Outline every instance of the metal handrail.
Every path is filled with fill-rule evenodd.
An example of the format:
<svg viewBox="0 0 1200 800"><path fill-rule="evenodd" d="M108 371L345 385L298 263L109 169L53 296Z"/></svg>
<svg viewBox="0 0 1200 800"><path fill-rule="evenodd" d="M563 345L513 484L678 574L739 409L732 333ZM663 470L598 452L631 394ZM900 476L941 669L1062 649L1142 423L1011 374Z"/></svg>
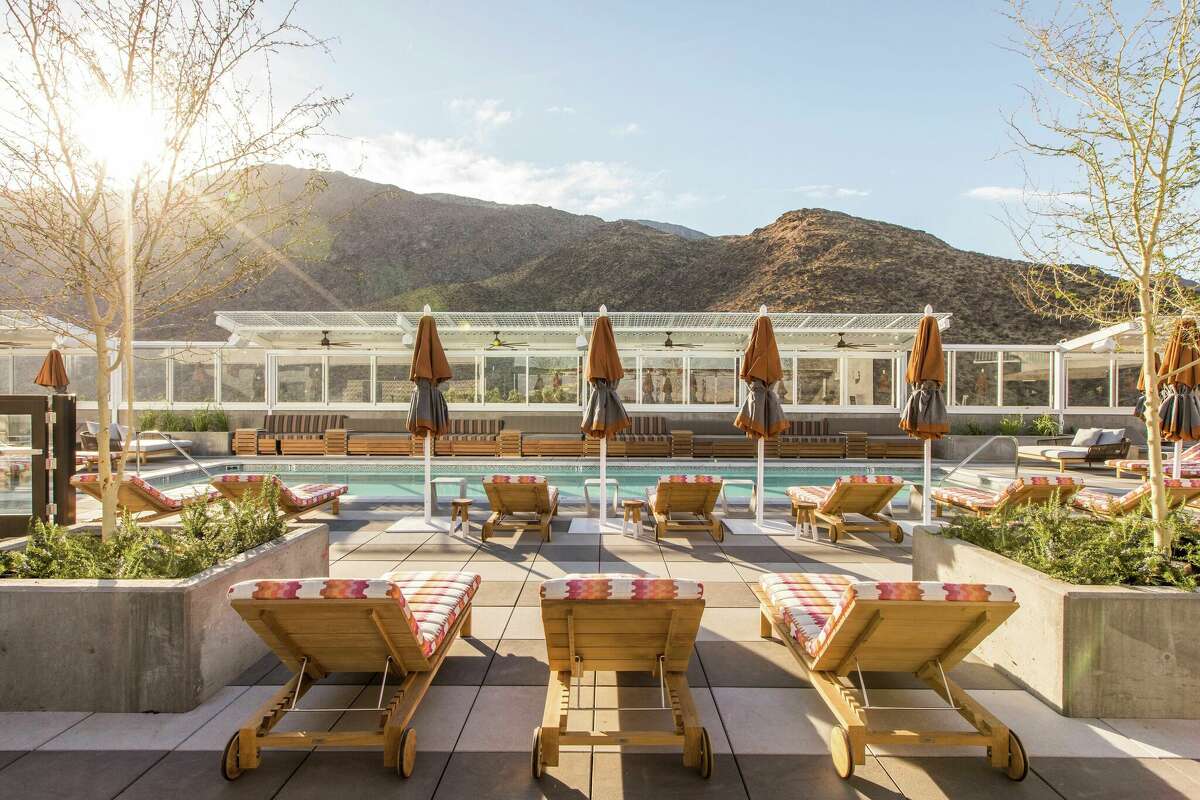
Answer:
<svg viewBox="0 0 1200 800"><path fill-rule="evenodd" d="M139 437L146 434L155 434L161 437L173 446L172 447L195 466L208 478L212 478L213 474L208 470L189 453L178 444L169 434L156 430L144 430L139 432Z"/></svg>
<svg viewBox="0 0 1200 800"><path fill-rule="evenodd" d="M993 442L1000 439L1007 439L1013 441L1014 451L1014 478L1019 477L1019 442L1016 436L1008 435L995 435L990 437L941 477L938 483L944 485L954 473L964 466L973 459Z"/></svg>

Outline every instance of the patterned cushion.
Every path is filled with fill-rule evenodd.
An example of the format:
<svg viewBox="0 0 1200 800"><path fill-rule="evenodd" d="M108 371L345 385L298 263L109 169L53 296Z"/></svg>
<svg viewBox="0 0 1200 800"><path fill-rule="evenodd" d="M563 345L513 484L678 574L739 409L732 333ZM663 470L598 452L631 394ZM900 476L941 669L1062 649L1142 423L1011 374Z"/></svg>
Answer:
<svg viewBox="0 0 1200 800"><path fill-rule="evenodd" d="M803 503L807 503L819 505L823 503L828 496L832 492L833 486L817 486L797 486L789 487L786 491L787 496L791 499Z"/></svg>
<svg viewBox="0 0 1200 800"><path fill-rule="evenodd" d="M1015 594L1011 588L999 585L944 583L934 581L912 582L853 582L845 575L804 573L769 573L760 577L760 585L772 605L788 623L790 633L809 655L815 658L823 651L840 621L849 613L856 599L878 601L991 602L1015 602Z"/></svg>
<svg viewBox="0 0 1200 800"><path fill-rule="evenodd" d="M164 491L153 486L139 476L127 474L124 479L125 484L135 488L145 494L157 505L165 509L180 509L187 503L201 496L211 501L216 499L221 495L214 489L202 486L186 486ZM99 491L99 473L87 473L73 476L71 480L73 485L81 486L86 490L93 484L97 484L93 491Z"/></svg>
<svg viewBox="0 0 1200 800"><path fill-rule="evenodd" d="M659 483L681 483L704 484L722 483L723 479L719 476L709 475L667 475L659 478Z"/></svg>
<svg viewBox="0 0 1200 800"><path fill-rule="evenodd" d="M609 574L570 574L543 582L540 591L542 599L559 600L659 600L698 599L703 597L703 584L699 581L613 573Z"/></svg>
<svg viewBox="0 0 1200 800"><path fill-rule="evenodd" d="M484 477L484 482L497 483L509 483L540 484L548 482L545 476L537 475L496 474L495 474Z"/></svg>
<svg viewBox="0 0 1200 800"><path fill-rule="evenodd" d="M1104 462L1106 466L1130 472L1148 472L1150 463L1146 460L1122 459L1111 459ZM1200 477L1200 457L1187 458L1187 451L1185 451L1184 456L1181 460L1181 477ZM1173 473L1173 455L1164 456L1164 469L1169 473Z"/></svg>
<svg viewBox="0 0 1200 800"><path fill-rule="evenodd" d="M278 487L281 504L288 508L297 509L311 508L348 492L348 484L336 484L314 483L290 487L282 483L276 474L225 473L216 477L214 481L224 483L262 484L269 481Z"/></svg>
<svg viewBox="0 0 1200 800"><path fill-rule="evenodd" d="M822 507L821 511L829 511L833 510L824 506L835 490L844 486L856 484L882 484L889 485L898 484L902 485L905 481L898 476L888 475L877 475L855 474L847 476L838 477L832 486L796 486L787 488L787 495L791 498L802 502L815 503Z"/></svg>
<svg viewBox="0 0 1200 800"><path fill-rule="evenodd" d="M984 511L997 508L1027 486L1041 486L1048 485L1066 487L1077 487L1081 485L1073 478L1065 476L1035 476L1015 479L998 492L972 487L936 487L930 493L932 499L967 508L974 511Z"/></svg>
<svg viewBox="0 0 1200 800"><path fill-rule="evenodd" d="M331 600L390 599L396 602L425 655L429 656L439 647L450 627L470 602L480 583L479 575L471 573L439 572L391 572L379 579L364 580L352 579L313 578L293 580L266 579L240 582L230 587L228 593L231 600L256 600L327 599Z"/></svg>
<svg viewBox="0 0 1200 800"><path fill-rule="evenodd" d="M1122 495L1115 495L1092 488L1084 488L1075 494L1072 501L1074 506L1083 510L1109 515L1131 511L1137 507L1143 499L1150 494L1151 485L1148 481ZM1183 479L1165 478L1164 485L1169 489L1200 490L1200 479Z"/></svg>

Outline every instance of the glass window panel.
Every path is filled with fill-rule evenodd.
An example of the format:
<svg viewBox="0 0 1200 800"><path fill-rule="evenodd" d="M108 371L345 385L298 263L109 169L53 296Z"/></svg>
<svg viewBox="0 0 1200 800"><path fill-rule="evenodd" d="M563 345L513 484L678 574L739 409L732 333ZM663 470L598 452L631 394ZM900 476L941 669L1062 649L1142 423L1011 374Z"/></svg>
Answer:
<svg viewBox="0 0 1200 800"><path fill-rule="evenodd" d="M15 354L14 359L13 384L12 389L14 394L39 394L46 395L53 394L52 390L36 385L34 380L41 368L45 355L29 354Z"/></svg>
<svg viewBox="0 0 1200 800"><path fill-rule="evenodd" d="M525 356L507 357L486 356L484 360L484 403L526 403Z"/></svg>
<svg viewBox="0 0 1200 800"><path fill-rule="evenodd" d="M166 390L167 369L170 362L163 350L144 350L134 349L134 403L163 402L167 401Z"/></svg>
<svg viewBox="0 0 1200 800"><path fill-rule="evenodd" d="M328 361L328 399L330 403L370 403L370 356L329 356Z"/></svg>
<svg viewBox="0 0 1200 800"><path fill-rule="evenodd" d="M733 357L722 358L710 357L692 357L689 362L690 374L689 379L690 403L704 405L718 404L725 405L737 404L738 389L737 359Z"/></svg>
<svg viewBox="0 0 1200 800"><path fill-rule="evenodd" d="M556 403L579 404L580 374L579 358L572 356L555 357L539 356L529 356L529 375L532 382L529 397L530 403Z"/></svg>
<svg viewBox="0 0 1200 800"><path fill-rule="evenodd" d="M618 384L617 389L617 394L624 404L629 404L637 402L638 378L636 356L626 353L619 353L625 374Z"/></svg>
<svg viewBox="0 0 1200 800"><path fill-rule="evenodd" d="M799 358L797 366L797 403L803 405L840 405L840 392L839 358Z"/></svg>
<svg viewBox="0 0 1200 800"><path fill-rule="evenodd" d="M0 514L7 515L30 516L33 512L32 479L32 456L20 455L5 448L29 448L32 443L32 418L28 415L0 415L0 469Z"/></svg>
<svg viewBox="0 0 1200 800"><path fill-rule="evenodd" d="M787 405L794 404L795 372L795 359L790 356L781 357L782 372L782 380L776 384L775 390L782 404ZM739 401L744 395L745 390L743 384L739 389Z"/></svg>
<svg viewBox="0 0 1200 800"><path fill-rule="evenodd" d="M408 404L414 389L414 384L409 380L411 357L389 356L381 356L376 359L376 403Z"/></svg>
<svg viewBox="0 0 1200 800"><path fill-rule="evenodd" d="M172 359L173 379L172 393L174 402L202 403L212 403L215 399L215 379L214 356L211 351L194 352L190 351L176 352Z"/></svg>
<svg viewBox="0 0 1200 800"><path fill-rule="evenodd" d="M287 356L276 359L277 400L282 403L303 403L322 404L323 365L319 356Z"/></svg>
<svg viewBox="0 0 1200 800"><path fill-rule="evenodd" d="M893 395L893 359L869 356L847 357L848 401L850 405L892 406L894 402Z"/></svg>
<svg viewBox="0 0 1200 800"><path fill-rule="evenodd" d="M1022 406L1045 407L1050 406L1051 354L1047 352L1005 352L1003 364L1003 406Z"/></svg>
<svg viewBox="0 0 1200 800"><path fill-rule="evenodd" d="M992 351L957 351L954 353L956 374L955 381L956 403L962 406L997 406L997 369L999 353Z"/></svg>
<svg viewBox="0 0 1200 800"><path fill-rule="evenodd" d="M95 401L97 392L97 364L95 355L88 353L79 353L65 356L67 372L70 382L68 391L75 393L79 401ZM3 369L1 358L0 360L0 369Z"/></svg>
<svg viewBox="0 0 1200 800"><path fill-rule="evenodd" d="M1110 405L1110 358L1106 355L1078 354L1067 354L1065 360L1067 375L1067 405L1077 407L1106 407Z"/></svg>
<svg viewBox="0 0 1200 800"><path fill-rule="evenodd" d="M221 354L221 393L222 403L265 403L265 377L264 352L257 350L242 351L234 350L224 350Z"/></svg>
<svg viewBox="0 0 1200 800"><path fill-rule="evenodd" d="M1117 406L1130 407L1135 405L1141 393L1137 388L1137 384L1141 368L1141 361L1118 363L1117 368Z"/></svg>
<svg viewBox="0 0 1200 800"><path fill-rule="evenodd" d="M449 359L453 378L440 386L448 403L477 403L476 388L476 367L475 358L467 358Z"/></svg>
<svg viewBox="0 0 1200 800"><path fill-rule="evenodd" d="M642 359L641 380L641 402L645 404L680 404L684 402L684 358L664 357L647 357Z"/></svg>
<svg viewBox="0 0 1200 800"><path fill-rule="evenodd" d="M9 394L13 393L12 386L12 358L11 354L0 354L0 394Z"/></svg>

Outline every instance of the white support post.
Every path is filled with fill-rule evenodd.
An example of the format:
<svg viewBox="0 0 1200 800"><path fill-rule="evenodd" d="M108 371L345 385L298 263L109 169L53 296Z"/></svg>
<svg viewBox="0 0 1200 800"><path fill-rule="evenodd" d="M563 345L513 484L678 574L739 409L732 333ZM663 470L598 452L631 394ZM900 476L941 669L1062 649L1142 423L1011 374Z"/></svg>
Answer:
<svg viewBox="0 0 1200 800"><path fill-rule="evenodd" d="M1175 441L1174 446L1173 471L1173 477L1177 479L1181 478L1181 471L1183 444L1183 441Z"/></svg>
<svg viewBox="0 0 1200 800"><path fill-rule="evenodd" d="M924 439L923 466L922 509L922 518L923 524L928 525L932 523L930 494L932 486L932 440Z"/></svg>
<svg viewBox="0 0 1200 800"><path fill-rule="evenodd" d="M599 529L602 534L606 525L607 511L607 487L606 472L607 450L607 436L600 439L600 477L599 500Z"/></svg>
<svg viewBox="0 0 1200 800"><path fill-rule="evenodd" d="M757 442L756 486L755 487L756 495L754 499L756 524L760 529L763 524L764 520L765 492L764 468L765 452L765 439L759 438Z"/></svg>
<svg viewBox="0 0 1200 800"><path fill-rule="evenodd" d="M432 523L432 500L431 477L431 463L433 444L433 437L427 433L424 439L424 520L427 526Z"/></svg>

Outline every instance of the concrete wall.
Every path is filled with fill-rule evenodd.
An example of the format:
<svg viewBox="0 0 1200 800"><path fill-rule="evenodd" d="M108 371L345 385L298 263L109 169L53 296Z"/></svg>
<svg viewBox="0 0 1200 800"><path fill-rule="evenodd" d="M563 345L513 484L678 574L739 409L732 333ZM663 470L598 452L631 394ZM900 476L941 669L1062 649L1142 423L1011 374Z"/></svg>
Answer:
<svg viewBox="0 0 1200 800"><path fill-rule="evenodd" d="M1200 719L1200 594L1155 587L1079 586L1058 581L1007 558L964 542L917 530L913 540L913 579L998 584L1013 587L1021 608L975 650L975 654L1067 716L1080 717Z"/></svg>
<svg viewBox="0 0 1200 800"><path fill-rule="evenodd" d="M280 538L185 580L0 580L0 709L37 711L184 712L195 708L268 652L266 646L229 606L226 596L229 585L244 580L271 577L315 577L328 575L328 526L307 523Z"/></svg>

